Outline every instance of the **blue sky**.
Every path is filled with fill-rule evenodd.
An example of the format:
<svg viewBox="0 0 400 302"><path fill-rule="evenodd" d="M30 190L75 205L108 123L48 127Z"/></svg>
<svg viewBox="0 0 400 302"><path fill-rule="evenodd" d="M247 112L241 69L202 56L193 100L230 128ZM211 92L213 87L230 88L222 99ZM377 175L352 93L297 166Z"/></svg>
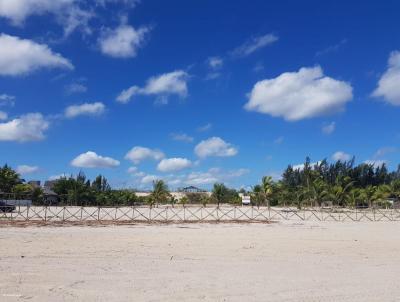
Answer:
<svg viewBox="0 0 400 302"><path fill-rule="evenodd" d="M18 169L24 178L45 180L63 174L75 174L82 170L90 177L104 173L115 187L148 188L156 177L166 179L171 188L190 185L208 188L218 180L237 188L255 184L264 174L278 177L287 164L300 165L308 155L312 161L346 159L354 155L357 162L386 163L393 170L399 161L400 130L398 119L400 111L400 3L393 1L253 1L200 1L110 0L0 0L0 164L7 163Z"/></svg>

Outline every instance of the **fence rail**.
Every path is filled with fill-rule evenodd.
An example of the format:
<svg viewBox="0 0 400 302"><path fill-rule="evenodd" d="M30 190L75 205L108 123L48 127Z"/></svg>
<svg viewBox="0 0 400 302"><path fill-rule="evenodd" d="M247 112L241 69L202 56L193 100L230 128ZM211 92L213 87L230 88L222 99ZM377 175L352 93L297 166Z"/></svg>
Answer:
<svg viewBox="0 0 400 302"><path fill-rule="evenodd" d="M164 223L173 222L265 222L289 220L296 221L335 221L339 222L350 221L356 222L361 221L400 221L400 209L357 209L335 208L326 209L322 208L311 208L299 209L287 207L285 208L279 208L232 206L211 207L191 206L187 207L177 206L169 206L151 207L143 206L121 207L84 207L62 206L18 206L12 211L2 211L0 208L0 222L55 222L61 223L68 222L106 222L117 223L154 222Z"/></svg>

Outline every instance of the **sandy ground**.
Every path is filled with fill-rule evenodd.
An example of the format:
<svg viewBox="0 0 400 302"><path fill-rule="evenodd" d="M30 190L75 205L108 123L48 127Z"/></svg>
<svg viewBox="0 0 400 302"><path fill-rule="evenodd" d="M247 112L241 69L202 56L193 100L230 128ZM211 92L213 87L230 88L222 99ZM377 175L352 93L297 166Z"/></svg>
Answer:
<svg viewBox="0 0 400 302"><path fill-rule="evenodd" d="M400 224L396 222L352 222L346 223L324 222L286 222L273 224L194 224L87 227L82 226L58 227L30 227L24 228L0 227L0 301L115 301L344 301L400 301Z"/></svg>

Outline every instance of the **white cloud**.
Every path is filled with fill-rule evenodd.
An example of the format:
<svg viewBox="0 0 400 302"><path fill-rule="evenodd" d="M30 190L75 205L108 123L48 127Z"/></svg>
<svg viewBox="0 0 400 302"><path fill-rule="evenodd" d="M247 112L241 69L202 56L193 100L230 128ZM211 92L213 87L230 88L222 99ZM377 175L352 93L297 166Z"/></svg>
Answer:
<svg viewBox="0 0 400 302"><path fill-rule="evenodd" d="M146 175L142 177L140 181L142 185L143 184L146 185L146 184L150 184L152 183L158 179L160 178L156 175Z"/></svg>
<svg viewBox="0 0 400 302"><path fill-rule="evenodd" d="M10 0L0 0L0 16L5 17L11 20L14 25L20 25L28 16L33 15L41 15L47 13L52 13L59 12L67 6L72 5L75 0Z"/></svg>
<svg viewBox="0 0 400 302"><path fill-rule="evenodd" d="M91 151L86 152L79 155L71 161L71 165L75 167L88 168L108 168L115 167L120 165L119 161L109 157L104 157L99 155L92 151Z"/></svg>
<svg viewBox="0 0 400 302"><path fill-rule="evenodd" d="M70 106L65 109L65 116L68 118L73 118L82 115L93 115L97 116L103 114L105 111L105 106L103 103L99 102L94 102L96 103L86 103L79 105L74 105Z"/></svg>
<svg viewBox="0 0 400 302"><path fill-rule="evenodd" d="M125 155L125 159L129 160L136 164L137 164L144 160L149 159L155 160L159 161L165 157L164 153L159 150L146 148L147 147L135 146Z"/></svg>
<svg viewBox="0 0 400 302"><path fill-rule="evenodd" d="M388 161L386 160L367 160L363 163L374 166L375 168L380 167L385 164L386 166L388 163Z"/></svg>
<svg viewBox="0 0 400 302"><path fill-rule="evenodd" d="M347 43L347 39L342 39L341 41L336 44L328 46L328 47L324 49L317 52L316 55L317 56L319 56L327 54L334 52L336 52Z"/></svg>
<svg viewBox="0 0 400 302"><path fill-rule="evenodd" d="M205 132L211 129L213 125L210 123L208 123L204 125L197 128L197 131L201 132Z"/></svg>
<svg viewBox="0 0 400 302"><path fill-rule="evenodd" d="M292 166L293 170L298 170L302 171L304 169L305 165L303 164L296 164L298 165L294 165ZM310 167L312 168L316 165L321 163L321 161L316 162L310 163Z"/></svg>
<svg viewBox="0 0 400 302"><path fill-rule="evenodd" d="M375 152L375 153L373 157L375 159L380 158L387 155L388 154L396 152L398 150L394 147L383 147L379 149Z"/></svg>
<svg viewBox="0 0 400 302"><path fill-rule="evenodd" d="M0 111L0 121L5 120L7 120L8 116L8 114L6 112Z"/></svg>
<svg viewBox="0 0 400 302"><path fill-rule="evenodd" d="M396 106L400 106L400 84L399 86L400 80L400 51L395 51L390 54L388 64L388 68L384 74L381 77L378 83L378 86L373 93L372 96L377 97L381 97L389 103Z"/></svg>
<svg viewBox="0 0 400 302"><path fill-rule="evenodd" d="M39 167L38 166L20 165L16 167L16 172L22 175L34 173L38 171L39 169Z"/></svg>
<svg viewBox="0 0 400 302"><path fill-rule="evenodd" d="M169 95L177 95L181 97L186 97L188 92L187 83L189 76L186 72L181 70L177 70L172 72L163 74L153 77L151 77L143 88L137 86L133 86L127 89L122 91L116 100L122 103L126 103L130 101L133 96L138 95L153 95L162 97L166 97Z"/></svg>
<svg viewBox="0 0 400 302"><path fill-rule="evenodd" d="M1 94L0 97L0 106L4 106L6 105L13 106L15 102L15 96L13 96L6 94Z"/></svg>
<svg viewBox="0 0 400 302"><path fill-rule="evenodd" d="M343 110L346 103L352 99L352 89L351 85L345 82L333 79L324 75L320 66L309 68L302 68L297 72L290 72L284 73L275 78L260 81L255 84L249 96L249 101L245 105L245 109L271 115L275 117L282 117L286 120L293 121L329 114Z"/></svg>
<svg viewBox="0 0 400 302"><path fill-rule="evenodd" d="M321 130L324 134L328 135L333 133L334 132L336 127L336 123L335 122L331 122L330 124L323 126Z"/></svg>
<svg viewBox="0 0 400 302"><path fill-rule="evenodd" d="M36 141L41 140L45 138L44 132L49 128L49 122L45 120L42 114L38 113L29 113L4 123L0 123L0 141L17 141L21 142L30 141Z"/></svg>
<svg viewBox="0 0 400 302"><path fill-rule="evenodd" d="M127 58L136 57L138 49L142 46L145 41L146 36L150 30L148 27L142 27L137 30L131 26L127 25L122 25L114 29L108 29L104 31L99 40L100 49L103 54L108 55L115 58Z"/></svg>
<svg viewBox="0 0 400 302"><path fill-rule="evenodd" d="M4 34L0 34L0 75L7 76L16 76L30 73L41 68L61 68L72 69L74 68L70 61L66 59L59 54L54 52L46 45L37 43L33 41Z"/></svg>
<svg viewBox="0 0 400 302"><path fill-rule="evenodd" d="M202 158L208 157L210 156L227 157L236 155L238 152L237 148L236 148L229 143L226 142L222 139L218 137L212 137L210 138L202 141L197 145L196 146L194 152L195 150L196 155Z"/></svg>
<svg viewBox="0 0 400 302"><path fill-rule="evenodd" d="M162 172L171 172L180 171L184 169L190 168L192 166L192 162L189 160L185 158L169 158L161 160L157 167L158 170Z"/></svg>
<svg viewBox="0 0 400 302"><path fill-rule="evenodd" d="M272 34L266 34L266 35L254 37L235 49L231 52L232 56L237 57L244 57L249 55L262 48L271 44L275 42L279 39L276 35Z"/></svg>
<svg viewBox="0 0 400 302"><path fill-rule="evenodd" d="M332 155L332 159L336 161L347 161L351 159L351 155L346 153L342 151L338 151L336 152Z"/></svg>
<svg viewBox="0 0 400 302"><path fill-rule="evenodd" d="M243 169L243 168L235 170L228 171L224 171L218 168L212 168L205 172L193 172L186 176L183 182L188 185L196 185L194 186L212 184L218 182L228 182L232 179L237 178L249 173L249 169Z"/></svg>
<svg viewBox="0 0 400 302"><path fill-rule="evenodd" d="M216 57L210 57L207 59L207 63L210 68L214 70L221 68L223 65L223 59L220 57L214 56Z"/></svg>
<svg viewBox="0 0 400 302"><path fill-rule="evenodd" d="M189 142L187 143L193 142L194 138L184 133L171 133L171 136L173 140L178 141Z"/></svg>
<svg viewBox="0 0 400 302"><path fill-rule="evenodd" d="M68 94L83 93L87 91L87 87L84 85L80 83L73 83L66 86L65 85L65 89Z"/></svg>
<svg viewBox="0 0 400 302"><path fill-rule="evenodd" d="M74 30L79 28L86 33L90 33L89 22L95 15L92 10L92 7L86 10L81 8L79 4L83 3L83 1L77 0L0 0L0 16L4 17L11 20L12 25L18 26L22 26L25 21L29 16L36 15L38 16L50 14L54 16L57 23L63 26L64 30L64 35L66 36L73 32Z"/></svg>
<svg viewBox="0 0 400 302"><path fill-rule="evenodd" d="M57 175L53 175L49 177L48 176L48 180L52 181L53 180L57 180L63 178L68 178L71 176L64 173L61 174Z"/></svg>
<svg viewBox="0 0 400 302"><path fill-rule="evenodd" d="M130 166L132 167L129 167L127 171L128 173L133 174L138 172L138 168L134 166Z"/></svg>

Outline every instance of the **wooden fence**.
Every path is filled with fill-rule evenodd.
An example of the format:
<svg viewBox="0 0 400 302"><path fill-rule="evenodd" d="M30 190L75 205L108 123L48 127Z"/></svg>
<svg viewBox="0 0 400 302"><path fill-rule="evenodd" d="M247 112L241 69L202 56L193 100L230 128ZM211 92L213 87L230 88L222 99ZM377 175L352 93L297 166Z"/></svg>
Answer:
<svg viewBox="0 0 400 302"><path fill-rule="evenodd" d="M8 223L13 222L29 221L38 222L56 222L60 223L67 222L104 222L119 223L154 222L159 223L178 222L266 222L287 220L298 221L335 221L339 222L350 221L356 222L361 221L400 221L400 209L358 209L336 208L309 208L299 209L287 207L287 208L268 207L223 206L219 207L213 206L204 207L198 206L189 206L185 207L179 206L161 206L151 208L147 206L119 207L82 207L64 206L60 207L54 206L17 206L15 210L11 212L0 212L0 222L4 221Z"/></svg>

